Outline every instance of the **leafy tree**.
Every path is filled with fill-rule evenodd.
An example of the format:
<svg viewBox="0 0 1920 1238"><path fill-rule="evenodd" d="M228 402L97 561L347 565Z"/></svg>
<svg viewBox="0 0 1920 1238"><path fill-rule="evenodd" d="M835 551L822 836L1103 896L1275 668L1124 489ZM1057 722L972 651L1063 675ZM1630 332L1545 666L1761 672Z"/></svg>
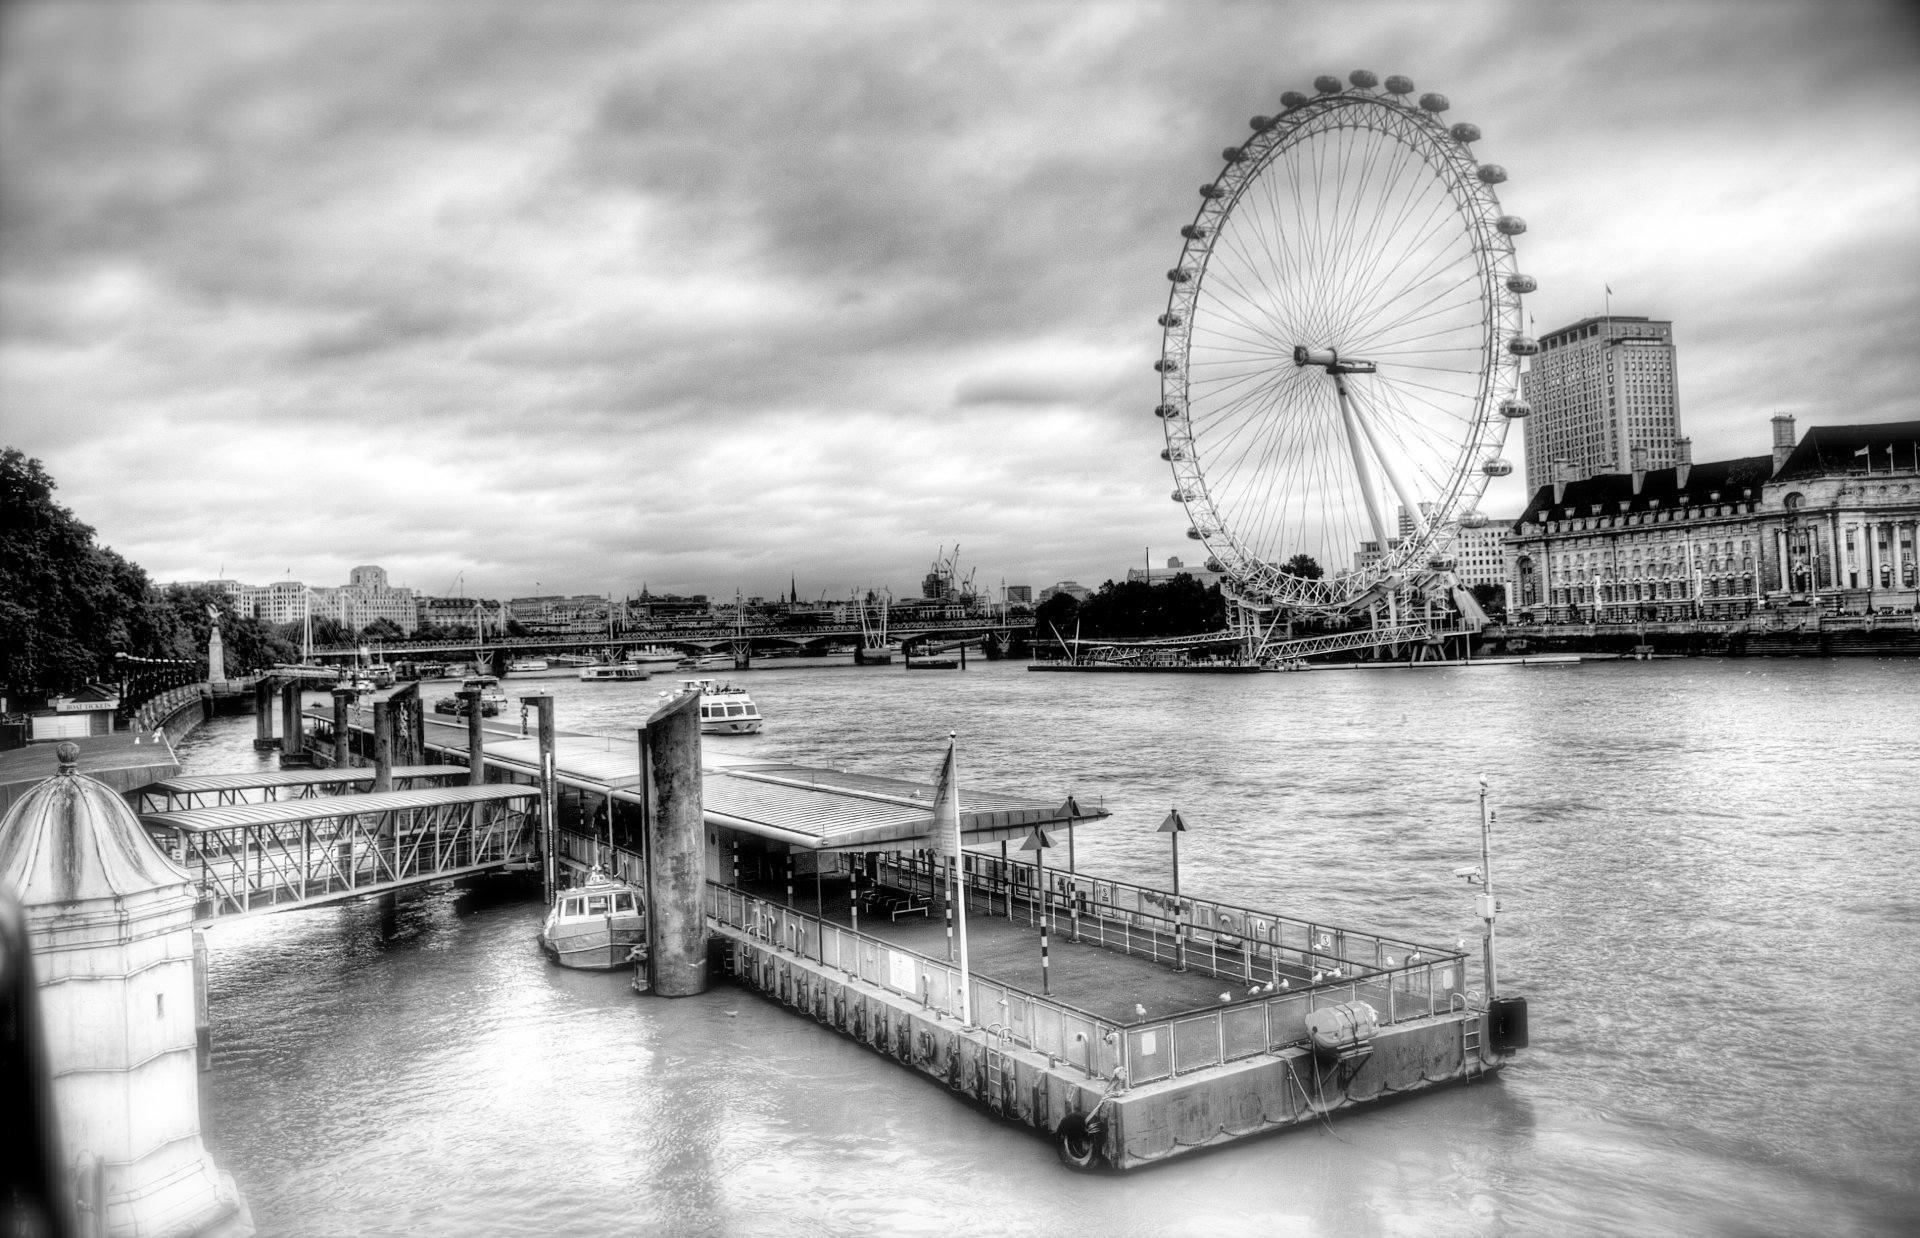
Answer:
<svg viewBox="0 0 1920 1238"><path fill-rule="evenodd" d="M173 614L177 630L169 656L197 659L204 674L208 641L214 621L208 607L218 612L228 676L247 675L279 663L295 661L299 655L298 640L289 640L274 628L250 616L240 617L225 591L203 585L166 585L159 598Z"/></svg>
<svg viewBox="0 0 1920 1238"><path fill-rule="evenodd" d="M143 570L110 549L94 544L94 531L52 498L56 485L40 463L12 447L0 452L0 692L11 699L44 697L117 676L113 655L118 651L144 657L171 656L179 634L171 613L159 600Z"/></svg>
<svg viewBox="0 0 1920 1238"><path fill-rule="evenodd" d="M361 630L360 639L367 641L404 641L408 635L391 619L381 616Z"/></svg>
<svg viewBox="0 0 1920 1238"><path fill-rule="evenodd" d="M1472 585L1470 591L1472 595L1490 617L1504 616L1506 609L1506 593L1504 585L1485 582Z"/></svg>
<svg viewBox="0 0 1920 1238"><path fill-rule="evenodd" d="M1320 579L1324 574L1323 569L1312 556L1305 553L1298 553L1284 563L1281 569L1295 576L1305 579Z"/></svg>
<svg viewBox="0 0 1920 1238"><path fill-rule="evenodd" d="M1034 612L1034 628L1037 639L1050 640L1055 630L1063 637L1071 639L1081 603L1069 593L1055 593L1037 606Z"/></svg>

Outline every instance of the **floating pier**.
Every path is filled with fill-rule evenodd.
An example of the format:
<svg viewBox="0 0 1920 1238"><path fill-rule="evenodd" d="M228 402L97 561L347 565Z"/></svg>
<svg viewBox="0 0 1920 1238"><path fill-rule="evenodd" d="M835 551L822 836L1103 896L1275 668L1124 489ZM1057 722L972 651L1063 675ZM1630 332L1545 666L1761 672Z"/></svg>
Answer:
<svg viewBox="0 0 1920 1238"><path fill-rule="evenodd" d="M538 740L496 723L484 729L482 758L488 782L538 783L550 752L558 808L551 843L563 868L579 872L596 863L637 883L647 877L642 838L663 855L658 785L664 761L697 766L701 813L674 826L682 860L695 830L705 859L696 890L713 970L855 1040L1006 1118L1050 1136L1069 1166L1128 1170L1395 1098L1487 1076L1526 1043L1525 1001L1498 1002L1470 989L1468 953L1073 871L1071 833L1106 813L1034 798L965 790L957 808L971 963L966 1002L940 900L947 870L934 854L936 788L927 783L777 763L727 761L692 744L654 745L648 762L635 739L555 733ZM426 720L427 759L467 761L470 728ZM1066 862L1026 863L1006 850L1037 832L1066 834Z"/></svg>

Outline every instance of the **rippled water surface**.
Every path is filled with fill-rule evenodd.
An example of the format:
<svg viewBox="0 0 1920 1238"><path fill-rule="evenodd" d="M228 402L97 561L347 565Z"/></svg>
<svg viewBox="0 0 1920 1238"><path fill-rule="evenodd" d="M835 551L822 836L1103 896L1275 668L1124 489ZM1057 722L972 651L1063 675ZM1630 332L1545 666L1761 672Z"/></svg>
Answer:
<svg viewBox="0 0 1920 1238"><path fill-rule="evenodd" d="M1176 804L1193 826L1180 847L1184 889L1431 941L1475 937L1470 891L1448 872L1479 859L1474 780L1485 771L1496 803L1504 987L1531 999L1533 1046L1495 1079L1118 1177L1076 1176L1057 1166L1051 1147L817 1025L730 986L680 1002L637 997L623 976L558 971L533 945L540 907L494 887L406 898L390 939L370 906L352 905L219 925L210 931L216 1069L201 1080L210 1143L246 1193L264 1235L413 1234L1867 1234L1920 1232L1920 661L1698 661L1224 677L1030 674L1019 663L975 664L963 674L876 668L757 670L741 676L770 720L763 736L706 740L734 751L931 779L951 729L970 785L1102 803L1114 815L1076 840L1081 868L1165 883L1166 843L1153 827ZM562 729L630 735L658 689L550 680ZM197 772L251 767L251 720L224 719L189 738L183 760Z"/></svg>

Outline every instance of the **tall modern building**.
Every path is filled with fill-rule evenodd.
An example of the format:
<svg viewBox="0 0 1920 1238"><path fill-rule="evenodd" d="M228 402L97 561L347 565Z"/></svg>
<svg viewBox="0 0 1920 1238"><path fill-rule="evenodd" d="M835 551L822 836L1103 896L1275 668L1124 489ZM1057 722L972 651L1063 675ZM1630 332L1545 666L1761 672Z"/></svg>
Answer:
<svg viewBox="0 0 1920 1238"><path fill-rule="evenodd" d="M1549 484L1631 472L1636 466L1634 448L1646 449L1640 468L1666 469L1681 463L1681 431L1671 321L1614 315L1585 319L1539 337L1540 349L1523 380L1523 392L1533 411L1525 426L1526 484L1531 492Z"/></svg>

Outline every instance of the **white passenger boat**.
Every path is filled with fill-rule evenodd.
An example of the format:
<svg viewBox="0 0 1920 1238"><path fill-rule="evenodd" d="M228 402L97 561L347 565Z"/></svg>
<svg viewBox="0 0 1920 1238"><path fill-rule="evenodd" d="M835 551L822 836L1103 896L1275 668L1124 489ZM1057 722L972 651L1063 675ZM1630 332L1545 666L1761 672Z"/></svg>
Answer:
<svg viewBox="0 0 1920 1238"><path fill-rule="evenodd" d="M476 691L480 693L480 712L483 717L497 716L509 700L495 676L474 676L462 680L461 692ZM435 701L434 708L436 713L466 716L466 702L457 696L441 697Z"/></svg>
<svg viewBox="0 0 1920 1238"><path fill-rule="evenodd" d="M525 674L545 671L549 669L548 660L535 658L510 660L507 669L510 674Z"/></svg>
<svg viewBox="0 0 1920 1238"><path fill-rule="evenodd" d="M764 720L746 690L711 679L682 679L675 690L661 694L664 701L695 691L702 693L700 730L704 734L751 734L760 732Z"/></svg>
<svg viewBox="0 0 1920 1238"><path fill-rule="evenodd" d="M643 667L651 673L677 668L684 655L677 649L656 645L648 645L627 651L624 661Z"/></svg>
<svg viewBox="0 0 1920 1238"><path fill-rule="evenodd" d="M643 681L650 677L650 671L643 666L635 663L613 663L584 666L579 671L579 679L583 682L630 682Z"/></svg>
<svg viewBox="0 0 1920 1238"><path fill-rule="evenodd" d="M644 899L639 889L608 876L596 865L582 884L558 892L539 935L540 946L563 967L606 970L642 961L645 957L647 930Z"/></svg>
<svg viewBox="0 0 1920 1238"><path fill-rule="evenodd" d="M688 670L711 669L731 669L735 663L732 653L706 653L682 657L678 663L679 668Z"/></svg>
<svg viewBox="0 0 1920 1238"><path fill-rule="evenodd" d="M576 665L560 660L571 655L561 655L555 659L539 658L526 658L510 660L507 669L509 676L517 678L540 678L573 677L576 673Z"/></svg>

